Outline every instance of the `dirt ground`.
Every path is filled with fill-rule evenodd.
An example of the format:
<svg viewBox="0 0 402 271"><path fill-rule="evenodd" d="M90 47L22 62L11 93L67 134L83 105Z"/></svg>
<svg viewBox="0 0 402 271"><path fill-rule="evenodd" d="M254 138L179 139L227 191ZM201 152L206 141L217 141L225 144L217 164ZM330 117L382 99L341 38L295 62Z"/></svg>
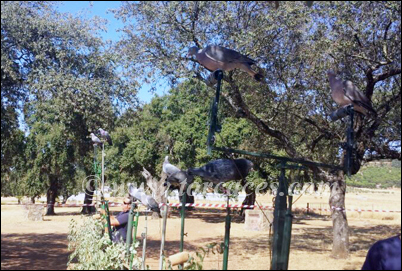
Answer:
<svg viewBox="0 0 402 271"><path fill-rule="evenodd" d="M361 268L368 249L375 241L401 233L401 214L381 213L367 213L347 212L350 229L350 257L345 260L338 260L330 257L332 244L332 223L328 213L318 211L314 214L296 213L293 225L289 269L300 270L355 270ZM56 208L57 216L45 217L43 221L34 222L26 220L21 206L1 205L1 269L10 270L26 270L30 269L41 270L65 269L69 254L67 238L69 223L71 219L80 220L79 208ZM247 231L238 217L234 217L231 230L229 261L229 269L247 270L270 269L270 252L268 244L269 237L267 232ZM185 250L192 252L198 248L214 242L223 243L225 223L225 210L197 209L188 213L185 223L185 230L188 235L185 239ZM347 208L401 210L401 190L394 190L388 193L365 193L359 194L351 193L347 195ZM147 262L151 269L157 269L159 260L162 221L158 219L148 219ZM166 250L169 255L179 252L180 228L180 218L178 212L174 211L167 224ZM308 202L312 208L328 208L328 194L321 195L304 195L296 202L295 207L303 208ZM211 255L204 260L204 269L222 269L222 254ZM264 205L272 204L272 196L258 197L258 201ZM138 237L145 227L144 217L140 218ZM117 212L119 208L111 209ZM138 252L141 254L142 246Z"/></svg>

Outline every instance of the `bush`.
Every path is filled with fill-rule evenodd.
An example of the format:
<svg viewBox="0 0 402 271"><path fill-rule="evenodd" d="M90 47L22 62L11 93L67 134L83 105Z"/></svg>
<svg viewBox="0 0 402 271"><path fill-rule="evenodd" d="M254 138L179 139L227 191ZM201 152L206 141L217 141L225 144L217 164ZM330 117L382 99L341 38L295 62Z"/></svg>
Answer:
<svg viewBox="0 0 402 271"><path fill-rule="evenodd" d="M129 265L128 256L126 253L126 248L124 243L112 243L109 238L108 234L104 233L103 227L103 223L90 217L84 219L82 224L80 225L73 219L71 220L69 228L69 234L68 238L69 242L68 250L74 250L73 252L69 257L68 268L78 270L127 270ZM130 250L134 255L133 264L134 269L141 267L141 260L137 256L136 248L138 247L138 242L132 246Z"/></svg>

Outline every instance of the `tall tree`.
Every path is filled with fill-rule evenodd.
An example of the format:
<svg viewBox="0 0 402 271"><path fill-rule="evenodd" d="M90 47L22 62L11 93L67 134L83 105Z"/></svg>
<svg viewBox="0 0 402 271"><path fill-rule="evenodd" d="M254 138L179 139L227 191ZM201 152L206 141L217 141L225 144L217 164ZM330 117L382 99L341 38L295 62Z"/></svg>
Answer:
<svg viewBox="0 0 402 271"><path fill-rule="evenodd" d="M29 128L29 150L32 160L28 161L34 166L28 168L29 185L38 189L45 189L48 196L48 203L53 203L63 186L68 175L74 181L77 168L82 170L91 176L92 145L88 135L100 127L111 130L116 117L123 109L136 104L136 83L120 76L117 70L118 57L100 37L98 32L104 28L104 22L97 20L89 21L56 11L52 2L30 1L26 2L10 1L2 1L2 18L2 78L8 78L4 101L18 100L17 104L22 108ZM3 79L2 81L2 115L3 113ZM91 201L92 191L86 201ZM54 210L50 208L47 213L52 214Z"/></svg>
<svg viewBox="0 0 402 271"><path fill-rule="evenodd" d="M396 157L400 159L400 154L390 147L389 141L400 141L400 132L394 112L400 110L401 37L400 2L318 2L311 8L296 2L283 3L277 10L267 2L126 2L115 14L125 22L124 32L126 36L118 45L135 74L135 78L147 82L163 77L176 85L180 78L196 77L203 82L209 73L194 60L186 57L186 48L196 45L201 48L209 44L218 44L238 51L258 61L259 66L265 69L266 85L253 82L246 74L236 71L227 73L222 95L235 113L251 122L268 139L272 140L278 150L283 150L288 156L336 164L343 164L343 155L339 155L339 143L345 140L345 122L331 123L328 117L336 108L330 96L326 73L327 69L337 69L344 78L352 80L372 101L379 114L375 120L358 116L355 128L357 147L357 158L354 167L358 172L364 153L371 150L383 157ZM348 226L345 210L345 196L346 186L343 174L335 174L321 170L319 177L331 183L330 205L334 208L332 212L334 238L333 257L347 258L349 246Z"/></svg>

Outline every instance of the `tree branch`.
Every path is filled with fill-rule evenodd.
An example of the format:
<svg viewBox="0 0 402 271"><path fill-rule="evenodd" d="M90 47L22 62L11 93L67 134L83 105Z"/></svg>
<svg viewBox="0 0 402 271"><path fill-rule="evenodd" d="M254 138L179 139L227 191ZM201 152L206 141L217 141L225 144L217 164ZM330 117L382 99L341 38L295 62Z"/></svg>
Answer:
<svg viewBox="0 0 402 271"><path fill-rule="evenodd" d="M396 75L401 74L401 69L399 68L395 69L392 69L387 72L380 75L374 77L374 82L376 83L380 81L382 81L388 79L388 78Z"/></svg>
<svg viewBox="0 0 402 271"><path fill-rule="evenodd" d="M253 123L257 126L260 131L279 140L282 146L290 157L298 157L297 152L288 138L281 132L277 130L270 128L269 125L260 119L250 111L248 107L244 102L242 98L241 94L237 86L232 80L228 80L231 87L229 91L229 95L226 98L231 106L233 107L236 112L240 110L244 112L245 118L249 119Z"/></svg>

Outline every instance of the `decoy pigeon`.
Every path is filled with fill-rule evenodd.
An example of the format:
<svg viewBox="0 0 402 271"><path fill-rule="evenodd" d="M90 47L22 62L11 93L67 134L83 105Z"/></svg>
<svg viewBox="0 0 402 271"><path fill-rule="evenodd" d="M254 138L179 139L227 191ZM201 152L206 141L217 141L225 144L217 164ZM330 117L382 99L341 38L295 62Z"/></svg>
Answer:
<svg viewBox="0 0 402 271"><path fill-rule="evenodd" d="M102 145L102 142L94 133L90 133L91 139L95 146L96 145Z"/></svg>
<svg viewBox="0 0 402 271"><path fill-rule="evenodd" d="M189 175L188 174L186 171L178 171L172 174L173 175L168 176L164 185L166 186L170 185L170 187L169 188L173 190L176 189L180 189L182 184L182 183L187 182L185 183L189 184L193 183L193 177Z"/></svg>
<svg viewBox="0 0 402 271"><path fill-rule="evenodd" d="M230 71L237 68L248 73L253 78L258 81L262 81L263 77L264 76L258 73L251 69L251 65L256 64L256 61L238 52L221 46L214 45L212 46L208 46L203 49L199 49L198 47L193 47L189 48L187 56L195 55L198 62L208 70L213 71L220 69L226 71Z"/></svg>
<svg viewBox="0 0 402 271"><path fill-rule="evenodd" d="M108 143L109 145L113 145L112 142L112 140L108 132L104 130L101 128L99 128L98 131L100 134L101 138L105 139Z"/></svg>
<svg viewBox="0 0 402 271"><path fill-rule="evenodd" d="M163 172L167 174L167 176L170 176L175 173L180 171L180 169L170 163L168 160L168 158L170 157L166 156L163 164Z"/></svg>
<svg viewBox="0 0 402 271"><path fill-rule="evenodd" d="M246 159L234 159L236 160L228 159L221 159L212 161L205 165L199 168L188 169L188 176L198 176L207 181L213 182L214 184L218 184L222 182L226 182L234 180L243 180L246 178L253 166L252 162Z"/></svg>
<svg viewBox="0 0 402 271"><path fill-rule="evenodd" d="M359 91L355 85L350 81L343 81L337 78L335 72L329 71L326 73L328 74L329 82L331 89L331 95L333 99L338 105L343 106L347 106L353 104L354 110L363 114L366 115L370 112L376 116L377 112L373 108L370 100L363 93Z"/></svg>
<svg viewBox="0 0 402 271"><path fill-rule="evenodd" d="M160 210L159 205L155 200L155 199L148 195L141 189L137 189L130 185L129 190L129 194L134 198L139 201L145 206L152 211L157 213L160 214Z"/></svg>

